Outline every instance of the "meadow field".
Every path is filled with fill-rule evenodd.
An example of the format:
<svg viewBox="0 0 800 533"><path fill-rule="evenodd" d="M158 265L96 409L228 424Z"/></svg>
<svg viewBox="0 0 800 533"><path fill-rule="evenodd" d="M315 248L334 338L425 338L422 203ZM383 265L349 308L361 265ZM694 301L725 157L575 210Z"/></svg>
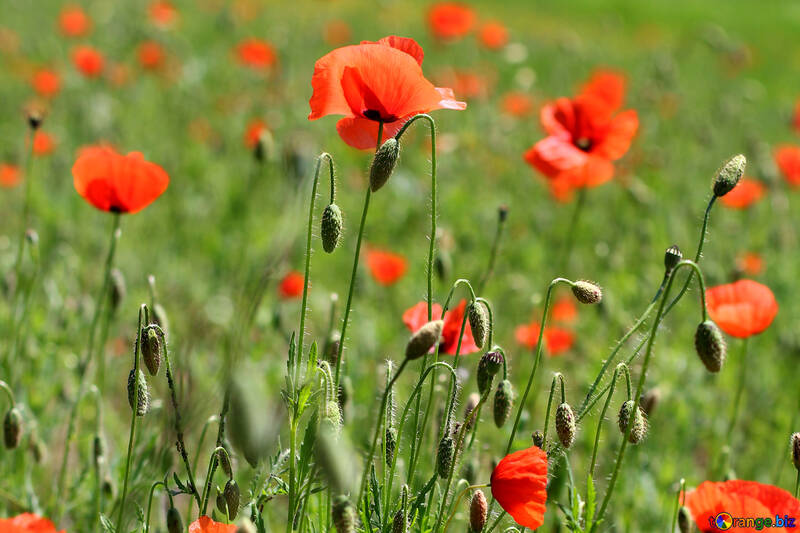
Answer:
<svg viewBox="0 0 800 533"><path fill-rule="evenodd" d="M797 298L800 190L800 4L789 1L526 1L186 0L1 0L0 5L0 315L0 532L166 531L173 533L536 531L606 532L751 531L772 527L793 529L800 512L800 302Z"/></svg>

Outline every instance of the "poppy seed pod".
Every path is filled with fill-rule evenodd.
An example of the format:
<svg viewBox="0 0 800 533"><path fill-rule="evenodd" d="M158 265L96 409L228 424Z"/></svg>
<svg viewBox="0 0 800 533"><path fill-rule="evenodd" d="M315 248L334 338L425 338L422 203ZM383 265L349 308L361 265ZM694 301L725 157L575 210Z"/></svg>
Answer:
<svg viewBox="0 0 800 533"><path fill-rule="evenodd" d="M3 423L3 436L6 449L13 449L17 448L20 442L22 433L22 417L20 411L16 407L12 407L5 415Z"/></svg>
<svg viewBox="0 0 800 533"><path fill-rule="evenodd" d="M587 280L579 280L572 285L572 291L577 300L581 303L586 304L592 304L599 303L602 299L602 289L596 284Z"/></svg>
<svg viewBox="0 0 800 533"><path fill-rule="evenodd" d="M503 361L503 357L501 353L496 351L491 351L484 354L479 361L478 368L476 373L478 389L481 395L482 395L491 388L493 377L502 367Z"/></svg>
<svg viewBox="0 0 800 533"><path fill-rule="evenodd" d="M224 488L223 494L227 506L229 519L232 520L237 516L239 507L240 493L238 485L235 480L229 479Z"/></svg>
<svg viewBox="0 0 800 533"><path fill-rule="evenodd" d="M445 435L439 443L437 451L437 460L436 464L438 473L441 478L447 478L452 463L454 448L454 441L449 435Z"/></svg>
<svg viewBox="0 0 800 533"><path fill-rule="evenodd" d="M112 310L117 310L124 299L127 293L126 285L124 277L121 271L115 268L111 270L110 275L111 285L110 298Z"/></svg>
<svg viewBox="0 0 800 533"><path fill-rule="evenodd" d="M401 508L395 514L392 521L392 526L391 533L408 533L408 523L407 516L405 510Z"/></svg>
<svg viewBox="0 0 800 533"><path fill-rule="evenodd" d="M425 323L416 333L414 333L408 342L405 354L407 359L413 360L423 356L434 346L441 336L444 323L441 319Z"/></svg>
<svg viewBox="0 0 800 533"><path fill-rule="evenodd" d="M140 369L136 378L133 368L129 373L127 385L128 399L130 407L136 411L136 415L142 417L149 411L150 405L150 400L148 386L144 374ZM138 390L138 402L137 399L137 388Z"/></svg>
<svg viewBox="0 0 800 533"><path fill-rule="evenodd" d="M324 209L321 220L321 238L325 252L332 253L340 244L343 226L343 220L342 213L338 205L331 203Z"/></svg>
<svg viewBox="0 0 800 533"><path fill-rule="evenodd" d="M575 417L572 409L568 403L564 402L557 407L555 420L557 433L560 441L564 448L569 449L574 442L577 429Z"/></svg>
<svg viewBox="0 0 800 533"><path fill-rule="evenodd" d="M677 520L679 532L682 533L690 533L694 531L694 524L691 518L689 511L684 505L679 508Z"/></svg>
<svg viewBox="0 0 800 533"><path fill-rule="evenodd" d="M355 530L355 510L353 506L345 495L339 495L334 498L331 511L333 523L336 529L337 533L353 533Z"/></svg>
<svg viewBox="0 0 800 533"><path fill-rule="evenodd" d="M669 273L673 270L682 259L683 255L681 251L677 245L673 245L665 251L664 262L666 272Z"/></svg>
<svg viewBox="0 0 800 533"><path fill-rule="evenodd" d="M635 415L628 439L631 444L637 444L643 440L647 432L647 423L641 407L638 407ZM618 417L618 425L621 433L625 434L634 404L634 400L628 400L621 405Z"/></svg>
<svg viewBox="0 0 800 533"><path fill-rule="evenodd" d="M709 372L715 373L719 372L726 358L726 343L720 330L716 324L710 320L706 320L698 325L695 336L695 348L701 360Z"/></svg>
<svg viewBox="0 0 800 533"><path fill-rule="evenodd" d="M794 433L791 437L791 447L792 461L796 469L800 472L800 433Z"/></svg>
<svg viewBox="0 0 800 533"><path fill-rule="evenodd" d="M488 507L486 498L483 492L478 488L473 494L470 504L470 518L469 523L471 531L476 533L480 533L485 526L488 514Z"/></svg>
<svg viewBox="0 0 800 533"><path fill-rule="evenodd" d="M721 197L728 193L736 186L743 175L745 170L747 161L745 155L739 154L732 157L723 164L717 172L713 186L713 192L716 197Z"/></svg>
<svg viewBox="0 0 800 533"><path fill-rule="evenodd" d="M228 453L223 449L217 451L217 462L219 466L228 478L231 479L233 478L233 472L232 467Z"/></svg>
<svg viewBox="0 0 800 533"><path fill-rule="evenodd" d="M495 393L493 408L494 419L495 423L498 428L502 427L507 421L511 414L513 406L513 389L510 381L506 379L499 383Z"/></svg>
<svg viewBox="0 0 800 533"><path fill-rule="evenodd" d="M182 518L179 511L174 507L170 507L167 512L166 519L167 529L168 533L183 533L184 530Z"/></svg>
<svg viewBox="0 0 800 533"><path fill-rule="evenodd" d="M161 360L161 344L159 336L155 329L148 327L143 333L141 350L142 354L142 358L151 376L156 376L160 370Z"/></svg>
<svg viewBox="0 0 800 533"><path fill-rule="evenodd" d="M399 143L396 138L392 137L385 141L377 151L372 162L370 170L370 186L372 193L376 192L385 185L392 174L397 162L399 154Z"/></svg>
<svg viewBox="0 0 800 533"><path fill-rule="evenodd" d="M483 305L477 302L473 302L468 307L468 319L475 343L478 348L482 348L486 341L489 328L489 321L487 313Z"/></svg>

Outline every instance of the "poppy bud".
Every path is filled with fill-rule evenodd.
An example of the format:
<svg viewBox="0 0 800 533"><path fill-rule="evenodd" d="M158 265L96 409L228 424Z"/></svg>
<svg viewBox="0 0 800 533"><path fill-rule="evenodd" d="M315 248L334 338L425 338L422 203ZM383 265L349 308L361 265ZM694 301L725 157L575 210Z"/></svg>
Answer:
<svg viewBox="0 0 800 533"><path fill-rule="evenodd" d="M594 304L600 302L602 298L602 290L599 286L592 282L587 280L579 280L572 285L572 291L577 300L581 303L586 304Z"/></svg>
<svg viewBox="0 0 800 533"><path fill-rule="evenodd" d="M507 220L508 212L509 210L507 205L501 205L498 209L498 217L500 222L504 222Z"/></svg>
<svg viewBox="0 0 800 533"><path fill-rule="evenodd" d="M167 529L168 533L183 533L184 530L182 518L179 511L174 507L170 507L167 512L166 519Z"/></svg>
<svg viewBox="0 0 800 533"><path fill-rule="evenodd" d="M796 469L800 472L800 433L794 433L791 437L791 443L792 461Z"/></svg>
<svg viewBox="0 0 800 533"><path fill-rule="evenodd" d="M337 533L354 533L355 529L355 510L353 506L349 501L345 495L339 495L334 498L331 511L333 523L336 529Z"/></svg>
<svg viewBox="0 0 800 533"><path fill-rule="evenodd" d="M144 374L140 369L136 378L135 377L134 369L129 372L127 387L129 405L136 411L137 416L143 416L149 411L150 405L150 400L148 388ZM137 388L138 390L138 403L137 400Z"/></svg>
<svg viewBox="0 0 800 533"><path fill-rule="evenodd" d="M468 312L468 319L475 343L478 348L482 348L485 344L489 328L489 320L485 309L483 305L477 302L474 302L469 305Z"/></svg>
<svg viewBox="0 0 800 533"><path fill-rule="evenodd" d="M419 358L428 353L430 349L434 346L441 336L444 323L442 320L434 320L423 325L417 332L413 334L408 342L405 355L407 359L412 360Z"/></svg>
<svg viewBox="0 0 800 533"><path fill-rule="evenodd" d="M673 245L666 250L664 258L665 271L669 274L682 259L683 255L681 251L677 245Z"/></svg>
<svg viewBox="0 0 800 533"><path fill-rule="evenodd" d="M556 430L560 441L564 448L568 449L572 446L577 431L575 417L572 409L568 403L564 402L557 407L555 420L556 424Z"/></svg>
<svg viewBox="0 0 800 533"><path fill-rule="evenodd" d="M405 510L401 508L395 514L393 518L391 533L408 533L408 523L407 516Z"/></svg>
<svg viewBox="0 0 800 533"><path fill-rule="evenodd" d="M331 429L338 433L341 427L341 413L338 401L329 400L325 402L325 406L322 418L322 422L328 424Z"/></svg>
<svg viewBox="0 0 800 533"><path fill-rule="evenodd" d="M95 435L93 442L93 458L96 466L100 462L105 455L105 451L106 447L103 438L99 435Z"/></svg>
<svg viewBox="0 0 800 533"><path fill-rule="evenodd" d="M102 483L102 490L104 495L112 500L115 492L115 488L113 480L108 474L106 474Z"/></svg>
<svg viewBox="0 0 800 533"><path fill-rule="evenodd" d="M494 375L502 368L503 361L503 357L501 353L496 351L491 351L484 354L481 358L479 362L476 376L477 378L478 389L481 395L490 389Z"/></svg>
<svg viewBox="0 0 800 533"><path fill-rule="evenodd" d="M512 386L509 380L505 379L499 383L495 393L493 408L495 425L499 428L503 426L509 418L511 414L513 405L513 391Z"/></svg>
<svg viewBox="0 0 800 533"><path fill-rule="evenodd" d="M127 294L125 279L121 271L115 268L110 271L111 281L110 301L112 310L117 310Z"/></svg>
<svg viewBox="0 0 800 533"><path fill-rule="evenodd" d="M647 423L640 406L636 412L628 439L631 444L637 444L643 440L647 432ZM620 432L624 434L626 431L634 405L634 400L628 400L622 404L619 412L618 421Z"/></svg>
<svg viewBox="0 0 800 533"><path fill-rule="evenodd" d="M20 412L16 407L12 407L5 415L3 423L3 434L5 447L10 450L16 448L20 443L22 431L22 417Z"/></svg>
<svg viewBox="0 0 800 533"><path fill-rule="evenodd" d="M154 328L147 328L143 333L141 350L142 354L142 358L151 376L157 376L160 369L161 359L161 345L159 336Z"/></svg>
<svg viewBox="0 0 800 533"><path fill-rule="evenodd" d="M44 120L44 111L38 107L31 106L26 112L26 116L28 123L29 127L33 130L38 130L41 126Z"/></svg>
<svg viewBox="0 0 800 533"><path fill-rule="evenodd" d="M321 238L324 250L328 253L332 253L340 243L343 225L343 220L342 213L338 205L331 203L324 209L321 220Z"/></svg>
<svg viewBox="0 0 800 533"><path fill-rule="evenodd" d="M690 533L694 531L694 524L692 519L688 510L684 505L679 508L677 520L680 533Z"/></svg>
<svg viewBox="0 0 800 533"><path fill-rule="evenodd" d="M717 173L713 186L713 192L716 197L722 197L733 189L738 183L744 173L747 161L745 155L739 154L732 157L721 166Z"/></svg>
<svg viewBox="0 0 800 533"><path fill-rule="evenodd" d="M226 508L227 504L226 500L224 496L224 493L220 491L218 487L216 489L216 505L217 511L227 518L228 509Z"/></svg>
<svg viewBox="0 0 800 533"><path fill-rule="evenodd" d="M397 431L392 427L386 428L385 437L385 459L387 466L391 466L392 462L393 462L396 445Z"/></svg>
<svg viewBox="0 0 800 533"><path fill-rule="evenodd" d="M659 402L661 398L661 392L658 388L654 388L647 391L641 395L640 400L640 406L645 415L651 416Z"/></svg>
<svg viewBox="0 0 800 533"><path fill-rule="evenodd" d="M392 137L383 143L376 153L372 162L370 170L370 186L372 193L377 192L380 188L384 186L392 174L397 162L399 154L399 143L396 138Z"/></svg>
<svg viewBox="0 0 800 533"><path fill-rule="evenodd" d="M232 467L228 453L224 450L217 450L217 463L228 478L231 479L233 478L233 472Z"/></svg>
<svg viewBox="0 0 800 533"><path fill-rule="evenodd" d="M540 430L535 430L532 435L532 439L534 446L539 447L537 448L543 449L544 441L544 436L542 431Z"/></svg>
<svg viewBox="0 0 800 533"><path fill-rule="evenodd" d="M469 395L465 404L464 413L465 418L464 422L467 426L467 430L472 430L473 420L472 413L476 408L480 400L481 396L477 393L473 393Z"/></svg>
<svg viewBox="0 0 800 533"><path fill-rule="evenodd" d="M447 478L452 463L454 448L454 441L449 435L445 435L439 443L437 453L437 472L441 478Z"/></svg>
<svg viewBox="0 0 800 533"><path fill-rule="evenodd" d="M720 330L716 324L709 320L707 320L698 325L695 336L695 348L701 360L709 372L715 373L719 372L726 358L726 345L724 339Z"/></svg>
<svg viewBox="0 0 800 533"><path fill-rule="evenodd" d="M472 532L479 533L483 530L487 520L488 510L487 500L483 492L479 489L473 493L470 505L470 519L469 524Z"/></svg>
<svg viewBox="0 0 800 533"><path fill-rule="evenodd" d="M223 494L227 507L229 520L233 520L237 516L239 507L240 493L238 485L235 480L229 479L224 488Z"/></svg>

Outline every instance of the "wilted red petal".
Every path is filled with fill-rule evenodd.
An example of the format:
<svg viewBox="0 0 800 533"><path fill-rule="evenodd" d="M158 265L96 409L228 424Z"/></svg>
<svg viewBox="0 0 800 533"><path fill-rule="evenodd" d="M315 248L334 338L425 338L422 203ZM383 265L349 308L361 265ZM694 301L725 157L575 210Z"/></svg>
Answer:
<svg viewBox="0 0 800 533"><path fill-rule="evenodd" d="M706 291L706 299L708 312L711 317L723 331L734 337L745 338L762 332L769 327L778 311L778 305L772 292L768 287L755 281L747 279L743 279L733 283L712 287Z"/></svg>
<svg viewBox="0 0 800 533"><path fill-rule="evenodd" d="M491 487L492 495L506 512L521 526L535 530L543 524L547 498L547 454L538 447L534 446L505 456L496 466L491 477Z"/></svg>

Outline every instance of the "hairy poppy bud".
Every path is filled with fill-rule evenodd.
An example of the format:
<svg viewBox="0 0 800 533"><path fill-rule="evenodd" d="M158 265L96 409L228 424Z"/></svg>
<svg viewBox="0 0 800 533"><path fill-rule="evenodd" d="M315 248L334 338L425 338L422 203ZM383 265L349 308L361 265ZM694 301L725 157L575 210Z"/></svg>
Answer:
<svg viewBox="0 0 800 533"><path fill-rule="evenodd" d="M124 277L121 271L115 268L111 270L110 275L111 284L110 299L112 310L117 310L124 299L127 293L126 285Z"/></svg>
<svg viewBox="0 0 800 533"><path fill-rule="evenodd" d="M239 507L240 493L238 485L235 480L229 479L225 485L223 493L225 501L227 505L229 519L232 520L237 516Z"/></svg>
<svg viewBox="0 0 800 533"><path fill-rule="evenodd" d="M342 213L338 205L331 203L324 209L321 220L321 238L324 250L328 253L332 253L337 247L341 240L343 221Z"/></svg>
<svg viewBox="0 0 800 533"><path fill-rule="evenodd" d="M575 417L572 409L568 403L564 402L557 407L555 420L557 433L560 441L563 446L568 449L572 446L577 431Z"/></svg>
<svg viewBox="0 0 800 533"><path fill-rule="evenodd" d="M483 305L477 302L472 302L468 308L468 319L475 343L478 348L482 348L485 344L489 328L489 320L485 309Z"/></svg>
<svg viewBox="0 0 800 533"><path fill-rule="evenodd" d="M454 448L454 441L449 435L445 435L439 443L437 451L437 472L441 478L447 478L452 463Z"/></svg>
<svg viewBox="0 0 800 533"><path fill-rule="evenodd" d="M216 507L218 512L227 518L228 509L227 511L227 503L224 496L224 493L220 491L218 487L216 489Z"/></svg>
<svg viewBox="0 0 800 533"><path fill-rule="evenodd" d="M441 336L444 323L442 320L434 320L423 325L417 332L413 334L408 342L405 355L407 359L412 360L419 358L428 353L430 349L434 346Z"/></svg>
<svg viewBox="0 0 800 533"><path fill-rule="evenodd" d="M572 285L572 291L577 300L581 303L586 304L594 304L600 302L602 299L602 289L596 284L587 280L579 280Z"/></svg>
<svg viewBox="0 0 800 533"><path fill-rule="evenodd" d="M341 428L341 413L338 401L329 400L326 401L322 418L322 422L329 424L329 425L337 434Z"/></svg>
<svg viewBox="0 0 800 533"><path fill-rule="evenodd" d="M151 376L156 376L160 370L161 360L161 344L159 336L154 328L146 328L142 336L142 344L141 348L142 358Z"/></svg>
<svg viewBox="0 0 800 533"><path fill-rule="evenodd" d="M681 251L677 245L673 245L665 251L664 262L666 272L669 273L673 270L682 259L683 255Z"/></svg>
<svg viewBox="0 0 800 533"><path fill-rule="evenodd" d="M716 197L721 197L728 193L736 186L743 175L745 170L747 161L745 155L739 154L732 157L723 164L717 172L713 186L713 192Z"/></svg>
<svg viewBox="0 0 800 533"><path fill-rule="evenodd" d="M800 433L794 433L791 437L791 445L792 461L796 469L800 472Z"/></svg>
<svg viewBox="0 0 800 533"><path fill-rule="evenodd" d="M167 512L166 519L167 529L168 533L183 533L184 530L182 518L179 511L174 507L170 507Z"/></svg>
<svg viewBox="0 0 800 533"><path fill-rule="evenodd" d="M661 398L661 392L659 388L654 388L647 391L641 395L640 400L640 406L642 410L647 416L651 416L659 402Z"/></svg>
<svg viewBox="0 0 800 533"><path fill-rule="evenodd" d="M502 367L503 361L503 357L501 353L496 351L491 351L484 354L479 361L478 368L476 373L478 389L481 395L482 395L491 388L493 377Z"/></svg>
<svg viewBox="0 0 800 533"><path fill-rule="evenodd" d="M336 529L337 533L354 533L355 529L355 510L353 506L345 495L339 495L334 498L331 511L333 523Z"/></svg>
<svg viewBox="0 0 800 533"><path fill-rule="evenodd" d="M408 524L407 515L404 509L399 509L395 514L392 521L392 526L391 533L408 533Z"/></svg>
<svg viewBox="0 0 800 533"><path fill-rule="evenodd" d="M511 383L509 380L505 379L499 383L495 393L493 408L494 420L497 427L499 428L503 426L509 418L511 414L513 405L513 391Z"/></svg>
<svg viewBox="0 0 800 533"><path fill-rule="evenodd" d="M631 444L637 444L643 440L647 432L647 423L640 406L636 412L628 439ZM628 400L621 405L618 417L618 424L621 433L625 434L634 404L634 400Z"/></svg>
<svg viewBox="0 0 800 533"><path fill-rule="evenodd" d="M695 336L695 348L701 360L709 372L715 373L719 372L726 358L726 345L722 333L716 324L709 320L707 320L698 325Z"/></svg>
<svg viewBox="0 0 800 533"><path fill-rule="evenodd" d="M217 462L219 466L228 478L231 479L233 478L233 472L232 467L228 453L224 450L217 450Z"/></svg>
<svg viewBox="0 0 800 533"><path fill-rule="evenodd" d="M370 187L372 192L377 192L380 188L384 186L392 174L397 162L399 154L399 143L396 138L392 137L383 143L376 153L372 162L370 170Z"/></svg>
<svg viewBox="0 0 800 533"><path fill-rule="evenodd" d="M133 369L129 374L127 388L129 405L135 410L137 416L144 416L149 411L150 405L150 398L147 383L143 372L139 369L137 378ZM137 389L138 391L138 402L137 399Z"/></svg>
<svg viewBox="0 0 800 533"><path fill-rule="evenodd" d="M13 449L19 446L22 433L22 417L20 412L16 407L12 407L5 415L3 423L3 430L4 444L7 449Z"/></svg>
<svg viewBox="0 0 800 533"><path fill-rule="evenodd" d="M534 445L539 448L543 450L544 442L544 436L542 431L540 430L535 430L532 435L532 440Z"/></svg>
<svg viewBox="0 0 800 533"><path fill-rule="evenodd" d="M480 533L485 526L488 514L488 506L486 498L483 492L479 489L473 493L470 505L470 518L469 523L471 531L476 533Z"/></svg>
<svg viewBox="0 0 800 533"><path fill-rule="evenodd" d="M687 508L684 505L679 508L677 521L678 523L678 528L680 533L690 533L694 531L694 523Z"/></svg>
<svg viewBox="0 0 800 533"><path fill-rule="evenodd" d="M387 466L391 466L393 461L396 448L397 431L392 427L386 428L385 437L385 461Z"/></svg>

